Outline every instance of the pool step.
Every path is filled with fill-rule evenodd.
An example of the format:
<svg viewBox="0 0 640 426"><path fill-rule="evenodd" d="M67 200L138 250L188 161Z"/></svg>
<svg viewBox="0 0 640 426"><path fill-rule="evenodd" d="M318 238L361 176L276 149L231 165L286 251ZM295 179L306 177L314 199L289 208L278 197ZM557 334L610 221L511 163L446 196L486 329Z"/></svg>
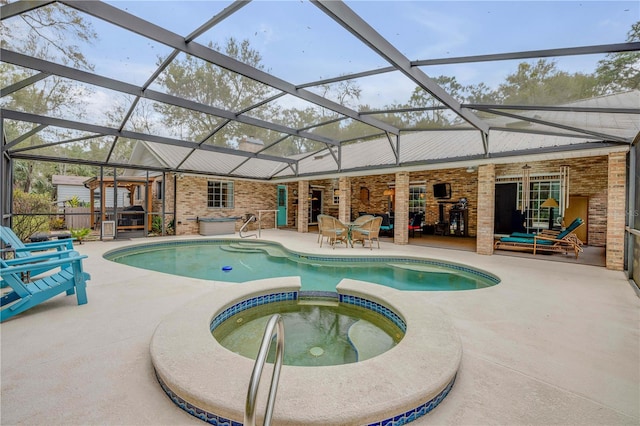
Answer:
<svg viewBox="0 0 640 426"><path fill-rule="evenodd" d="M418 264L396 264L390 263L389 266L397 268L402 269L408 270L416 272L441 273L451 274L455 274L456 272L455 270L444 267L434 265Z"/></svg>
<svg viewBox="0 0 640 426"><path fill-rule="evenodd" d="M341 304L337 301L328 299L310 299L312 300L299 299L298 301L298 305L304 305L325 306L337 307Z"/></svg>
<svg viewBox="0 0 640 426"><path fill-rule="evenodd" d="M224 251L231 252L252 253L260 253L264 252L264 250L260 248L237 247L236 247L232 245L228 245L230 246L220 246L220 249Z"/></svg>
<svg viewBox="0 0 640 426"><path fill-rule="evenodd" d="M239 242L237 243L232 243L227 246L220 246L221 249L228 252L258 253L263 253L265 252L269 255L273 257L283 258L288 257L287 253L277 247L273 247L272 245L265 243L245 243Z"/></svg>
<svg viewBox="0 0 640 426"><path fill-rule="evenodd" d="M357 353L357 361L362 361L376 356L390 349L395 344L390 337L384 340L379 328L368 321L361 319L351 325L348 331L348 338Z"/></svg>

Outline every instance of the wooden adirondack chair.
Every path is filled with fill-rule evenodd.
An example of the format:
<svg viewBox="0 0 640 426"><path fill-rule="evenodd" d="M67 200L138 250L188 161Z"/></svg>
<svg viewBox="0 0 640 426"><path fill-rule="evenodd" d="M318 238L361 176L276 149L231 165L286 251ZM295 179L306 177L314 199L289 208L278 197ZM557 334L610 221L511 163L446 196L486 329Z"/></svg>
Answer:
<svg viewBox="0 0 640 426"><path fill-rule="evenodd" d="M67 239L30 243L25 243L14 233L12 229L8 227L0 226L0 238L6 247L9 247L14 254L15 258L28 258L45 251L56 250L56 251L69 250L73 250L73 239ZM43 268L37 268L29 272L29 274L22 274L28 279L30 274L32 276L38 275L51 269L51 268L41 267Z"/></svg>
<svg viewBox="0 0 640 426"><path fill-rule="evenodd" d="M90 279L90 275L83 271L82 260L88 256L79 255L76 251L67 250L46 253L29 257L9 260L0 260L0 279L12 290L0 297L0 323L37 305L64 291L68 295L76 294L78 305L87 304L86 281ZM26 283L23 280L23 275L35 275L32 271L40 270L44 268L53 272L47 275Z"/></svg>

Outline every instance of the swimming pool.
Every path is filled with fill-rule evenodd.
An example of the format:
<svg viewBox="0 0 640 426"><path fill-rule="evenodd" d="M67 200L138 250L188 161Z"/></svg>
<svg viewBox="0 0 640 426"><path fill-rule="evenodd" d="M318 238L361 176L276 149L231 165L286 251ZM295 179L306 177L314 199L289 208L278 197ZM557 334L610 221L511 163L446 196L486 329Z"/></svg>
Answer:
<svg viewBox="0 0 640 426"><path fill-rule="evenodd" d="M232 239L199 239L174 241L130 246L105 253L106 259L131 266L187 277L230 282L244 282L259 279L289 276L301 276L303 291L335 291L336 286L342 279L347 278L380 284L401 290L420 291L445 291L477 289L492 286L500 282L499 278L487 272L467 266L438 260L401 257L320 256L297 253L286 249L281 244L262 241L247 241Z"/></svg>

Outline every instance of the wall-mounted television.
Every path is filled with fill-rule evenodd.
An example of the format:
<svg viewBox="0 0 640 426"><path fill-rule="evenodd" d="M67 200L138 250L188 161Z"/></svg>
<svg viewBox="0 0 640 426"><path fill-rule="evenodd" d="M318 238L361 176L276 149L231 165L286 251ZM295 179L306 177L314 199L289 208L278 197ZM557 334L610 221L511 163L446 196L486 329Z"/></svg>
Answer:
<svg viewBox="0 0 640 426"><path fill-rule="evenodd" d="M439 183L433 185L434 196L435 198L444 199L450 199L451 197L451 187L450 183Z"/></svg>

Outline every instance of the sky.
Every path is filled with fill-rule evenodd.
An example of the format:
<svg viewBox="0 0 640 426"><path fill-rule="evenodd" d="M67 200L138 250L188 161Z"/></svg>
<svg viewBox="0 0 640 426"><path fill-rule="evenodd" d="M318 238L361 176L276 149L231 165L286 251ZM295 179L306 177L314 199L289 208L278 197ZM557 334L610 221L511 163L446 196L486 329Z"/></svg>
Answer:
<svg viewBox="0 0 640 426"><path fill-rule="evenodd" d="M440 58L617 43L625 42L632 24L640 20L640 1L583 1L346 1L347 5L363 18L379 33L398 48L410 60ZM297 84L388 66L387 62L341 27L310 2L298 0L277 1L255 0L196 39L198 43L224 45L230 36L240 40L249 40L251 47L260 53L265 69L282 79ZM166 56L172 49L96 19L88 17L99 35L97 42L83 48L90 61L96 65L95 73L139 85L143 84L155 70L159 56ZM233 2L229 1L125 1L115 0L108 3L184 37ZM440 75L455 76L460 83L497 85L517 69L519 61L484 62L421 68L426 74L433 77ZM379 106L406 101L416 84L397 73L366 78L356 81L362 89L361 103ZM593 72L597 63L604 55L553 58L560 69L572 72ZM113 95L103 91L95 95L96 101Z"/></svg>
<svg viewBox="0 0 640 426"><path fill-rule="evenodd" d="M624 42L632 24L640 20L640 2L631 1L346 1L348 6L370 23L372 27L393 44L410 60L427 59L616 43ZM253 1L196 40L203 45L212 42L223 45L229 37L250 41L252 47L261 53L265 67L277 76L295 84L387 66L385 61L321 12L317 7L306 1L265 1ZM181 35L186 35L232 2L204 1L168 1L114 1L110 3ZM454 65L422 68L429 75L455 75L462 84L477 84L480 80L495 85L516 68L518 61ZM604 56L589 56L556 59L559 67L571 71L592 72L597 61ZM161 51L168 51L162 45L146 49L130 43L131 55L144 60L146 64ZM406 87L389 85L391 91L398 90L398 96L404 98L414 85L408 82ZM372 78L371 85L381 91L381 78ZM108 38L106 43L113 44L114 38ZM148 75L148 70L142 69L142 75Z"/></svg>

